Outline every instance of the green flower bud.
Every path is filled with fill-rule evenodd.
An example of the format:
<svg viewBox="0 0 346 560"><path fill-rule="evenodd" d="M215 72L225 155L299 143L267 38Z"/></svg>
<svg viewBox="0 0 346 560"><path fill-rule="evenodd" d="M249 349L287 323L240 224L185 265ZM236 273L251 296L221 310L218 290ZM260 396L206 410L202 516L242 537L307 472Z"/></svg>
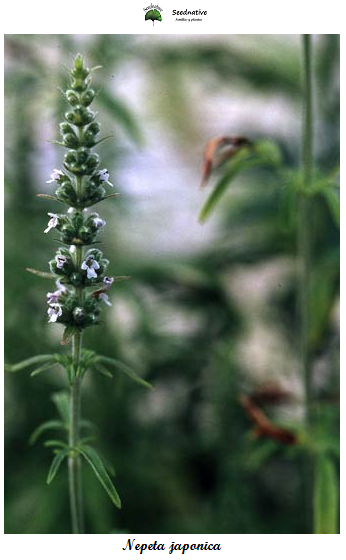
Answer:
<svg viewBox="0 0 346 560"><path fill-rule="evenodd" d="M88 88L89 80L79 79L80 78L72 80L71 84L71 88L79 93L84 91Z"/></svg>
<svg viewBox="0 0 346 560"><path fill-rule="evenodd" d="M57 189L55 193L57 197L58 198L70 206L74 206L76 204L77 200L77 195L75 190L73 186L70 182L66 182Z"/></svg>
<svg viewBox="0 0 346 560"><path fill-rule="evenodd" d="M101 129L100 123L99 123L96 121L91 124L90 125L87 130L93 134L95 135L99 133Z"/></svg>
<svg viewBox="0 0 346 560"><path fill-rule="evenodd" d="M78 54L75 60L75 64L73 69L71 73L74 78L81 79L85 79L90 73L90 69L84 66L84 61L82 56Z"/></svg>
<svg viewBox="0 0 346 560"><path fill-rule="evenodd" d="M75 212L72 217L71 222L75 230L79 230L83 225L84 223L84 219L83 214L79 211L75 211Z"/></svg>
<svg viewBox="0 0 346 560"><path fill-rule="evenodd" d="M66 97L70 105L74 106L78 105L79 101L79 98L77 94L72 90L67 90L66 93Z"/></svg>
<svg viewBox="0 0 346 560"><path fill-rule="evenodd" d="M81 100L81 102L84 107L88 107L92 102L94 99L96 94L94 90L90 88L82 95Z"/></svg>
<svg viewBox="0 0 346 560"><path fill-rule="evenodd" d="M96 154L91 154L88 159L86 164L87 166L87 174L92 174L95 170L99 164L100 160L99 156Z"/></svg>
<svg viewBox="0 0 346 560"><path fill-rule="evenodd" d="M70 133L63 136L63 142L66 147L71 148L77 148L79 145L79 141L77 137L74 133L72 134Z"/></svg>
<svg viewBox="0 0 346 560"><path fill-rule="evenodd" d="M84 126L90 123L95 119L96 113L95 113L84 107L77 105L74 111L70 111L64 114L67 121L79 127Z"/></svg>
<svg viewBox="0 0 346 560"><path fill-rule="evenodd" d="M65 122L61 122L59 126L61 135L67 134L69 133L74 134L75 132L72 126L68 123L64 121Z"/></svg>

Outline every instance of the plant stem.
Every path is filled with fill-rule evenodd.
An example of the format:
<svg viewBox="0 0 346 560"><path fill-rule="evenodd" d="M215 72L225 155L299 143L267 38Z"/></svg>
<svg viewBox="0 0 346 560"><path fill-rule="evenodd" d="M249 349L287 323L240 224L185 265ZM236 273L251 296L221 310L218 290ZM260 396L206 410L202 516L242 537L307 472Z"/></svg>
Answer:
<svg viewBox="0 0 346 560"><path fill-rule="evenodd" d="M303 61L303 107L302 178L303 184L298 201L298 216L297 233L299 270L298 287L298 295L300 330L300 350L302 374L304 389L305 413L305 425L308 430L311 424L311 360L309 342L310 312L310 280L312 240L311 227L311 201L309 195L312 186L313 168L313 126L312 103L312 75L311 52L311 35L302 35ZM306 518L310 520L313 514L312 491L313 464L309 456L305 460L303 479L305 494Z"/></svg>
<svg viewBox="0 0 346 560"><path fill-rule="evenodd" d="M309 345L309 331L310 321L309 304L312 236L311 235L311 213L309 193L312 185L313 171L313 126L312 103L312 86L311 35L303 35L303 88L304 110L302 158L303 188L299 196L298 219L298 244L299 278L298 295L300 319L300 349L304 389L306 424L310 424L311 378L311 361Z"/></svg>
<svg viewBox="0 0 346 560"><path fill-rule="evenodd" d="M70 501L72 528L73 533L82 533L82 526L79 495L80 482L78 480L80 476L79 458L75 452L69 457L68 464ZM80 394L80 379L75 377L73 384L71 385L70 400L70 419L69 444L72 448L78 445L79 435Z"/></svg>
<svg viewBox="0 0 346 560"><path fill-rule="evenodd" d="M77 331L72 340L72 355L75 375L71 386L70 399L70 418L69 441L70 447L76 447L79 442L81 397L81 379L78 366L80 361L82 345L82 331ZM69 472L69 482L70 502L72 526L73 533L84 533L84 518L81 471L81 463L79 455L73 453L68 462ZM81 266L83 255L82 247L76 246L76 252L75 256L77 269ZM79 303L83 304L83 288L77 288L76 291ZM77 178L77 187L81 188Z"/></svg>

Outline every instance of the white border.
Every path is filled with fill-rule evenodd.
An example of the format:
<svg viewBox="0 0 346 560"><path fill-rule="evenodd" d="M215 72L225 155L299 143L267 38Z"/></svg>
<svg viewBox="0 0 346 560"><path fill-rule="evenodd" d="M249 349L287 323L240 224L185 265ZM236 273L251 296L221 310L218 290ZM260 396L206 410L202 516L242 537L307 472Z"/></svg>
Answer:
<svg viewBox="0 0 346 560"><path fill-rule="evenodd" d="M286 2L269 0L211 0L181 0L173 1L161 0L157 2L163 9L161 22L151 27L151 22L144 22L143 9L147 4L141 0L121 2L102 0L94 3L90 0L60 0L54 4L40 0L19 0L3 5L2 23L4 34L73 34L77 33L98 34L102 33L117 34L201 34L244 34L340 33L342 16L341 3L333 0L327 2L304 0ZM56 559L77 557L89 560L102 556L103 560L123 558L130 555L137 557L138 552L122 550L128 538L136 538L138 542L164 542L169 546L172 540L176 542L221 542L222 552L185 552L184 557L194 558L214 554L216 558L270 560L276 558L291 560L295 556L324 560L329 557L339 558L343 535L147 535L3 535L2 549L4 558L22 558L26 560ZM172 9L207 9L208 16L193 24L176 22L170 14ZM145 552L141 557L152 558L174 557L166 552ZM177 559L181 553L175 551L174 555Z"/></svg>

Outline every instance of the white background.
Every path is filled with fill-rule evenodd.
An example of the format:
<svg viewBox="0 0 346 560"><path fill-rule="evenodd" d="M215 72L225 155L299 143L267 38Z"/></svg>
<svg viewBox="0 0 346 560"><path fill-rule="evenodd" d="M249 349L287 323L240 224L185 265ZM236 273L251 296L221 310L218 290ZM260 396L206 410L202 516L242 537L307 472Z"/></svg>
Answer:
<svg viewBox="0 0 346 560"><path fill-rule="evenodd" d="M144 22L144 8L152 3L147 0L128 0L124 2L104 0L93 1L89 0L60 0L55 3L45 0L16 0L2 5L2 28L4 34L62 34L77 33L100 34L168 34L199 33L242 34L341 33L341 20L346 18L341 11L341 2L330 0L326 2L306 0L292 0L288 2L268 0L200 0L152 1L162 8L162 22ZM340 558L343 538L341 529L341 535L162 535L4 535L2 539L2 557L6 559L45 560L72 558L94 559L101 556L103 560L134 557L140 557L137 551L122 550L129 538L136 538L136 542L148 544L156 540L166 544L166 552L145 552L141 558L182 558L181 552L177 551L168 556L168 548L172 541L183 543L197 543L201 542L220 543L223 549L219 552L186 551L183 558L196 559L200 557L245 560L308 558L317 559ZM173 10L207 10L208 14L199 22L176 22Z"/></svg>

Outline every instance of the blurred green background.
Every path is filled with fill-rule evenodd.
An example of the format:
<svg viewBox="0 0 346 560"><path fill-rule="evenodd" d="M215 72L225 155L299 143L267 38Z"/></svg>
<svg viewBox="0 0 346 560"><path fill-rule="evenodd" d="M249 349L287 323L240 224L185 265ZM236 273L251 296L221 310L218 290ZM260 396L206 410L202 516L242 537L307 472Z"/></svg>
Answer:
<svg viewBox="0 0 346 560"><path fill-rule="evenodd" d="M5 334L6 362L13 363L35 354L59 352L62 326L47 324L45 293L53 288L50 281L27 274L25 267L47 270L47 263L58 247L53 234L43 235L48 211L60 211L54 204L34 197L39 192L54 194L52 185L45 184L54 166L61 169L64 150L50 142L58 137L58 126L66 106L56 86L64 87L75 52L82 51L89 66L103 65L94 75L94 85L101 90L95 103L104 134L115 135L97 149L120 197L97 207L108 223L100 246L111 262L109 275L130 275L133 280L116 284L110 296L114 307L104 310L102 327L86 330L84 347L124 360L156 387L150 392L118 374L112 379L88 374L83 387L83 415L98 425L98 449L116 467L116 484L124 505L119 513L86 465L83 472L88 533L311 533L310 511L305 495L303 458L296 449L253 437L251 424L239 402L239 394L270 385L291 393L290 402L265 409L273 420L298 428L303 417L296 297L296 208L286 184L266 169L239 176L206 226L197 223L197 214L207 194L198 190L203 149L210 137L236 134L275 141L282 151L287 170L299 167L301 139L301 37L288 35L7 35L5 42L5 112L6 116L5 181L5 301L6 313ZM6 533L69 533L70 525L66 465L50 487L45 482L52 452L38 444L29 448L28 437L39 423L56 415L51 394L67 386L63 374L48 372L31 379L27 370L5 376L5 503ZM322 432L338 441L339 233L326 199L316 196L311 217L314 242L311 306L311 339L314 395ZM337 165L339 155L339 39L337 35L314 36L315 69L316 157L320 170L327 173Z"/></svg>

